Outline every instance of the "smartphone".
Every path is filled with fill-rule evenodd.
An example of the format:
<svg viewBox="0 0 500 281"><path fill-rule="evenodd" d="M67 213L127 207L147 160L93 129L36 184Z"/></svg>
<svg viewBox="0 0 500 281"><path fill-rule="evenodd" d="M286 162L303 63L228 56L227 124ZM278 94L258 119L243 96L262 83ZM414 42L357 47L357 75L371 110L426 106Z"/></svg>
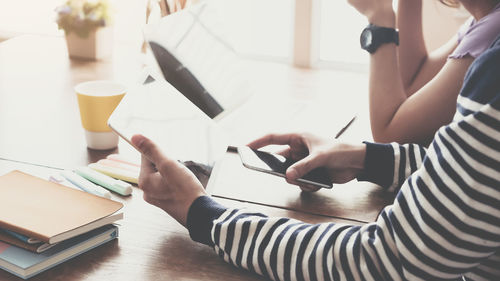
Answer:
<svg viewBox="0 0 500 281"><path fill-rule="evenodd" d="M296 162L280 155L252 149L242 145L238 150L242 163L247 168L283 177L285 177L286 169ZM332 188L332 184L326 168L320 167L311 171L307 174L296 180L299 182L316 186L323 188Z"/></svg>

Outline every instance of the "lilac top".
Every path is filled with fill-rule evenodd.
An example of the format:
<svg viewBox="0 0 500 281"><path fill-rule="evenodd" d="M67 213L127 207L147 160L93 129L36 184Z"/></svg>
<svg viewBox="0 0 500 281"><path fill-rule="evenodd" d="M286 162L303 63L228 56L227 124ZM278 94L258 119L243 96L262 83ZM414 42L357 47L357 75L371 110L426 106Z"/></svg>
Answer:
<svg viewBox="0 0 500 281"><path fill-rule="evenodd" d="M499 2L489 14L477 21L472 17L462 25L458 32L458 45L449 58L456 58L454 59L462 58L469 55L475 58L484 52L493 42L500 33L500 4Z"/></svg>

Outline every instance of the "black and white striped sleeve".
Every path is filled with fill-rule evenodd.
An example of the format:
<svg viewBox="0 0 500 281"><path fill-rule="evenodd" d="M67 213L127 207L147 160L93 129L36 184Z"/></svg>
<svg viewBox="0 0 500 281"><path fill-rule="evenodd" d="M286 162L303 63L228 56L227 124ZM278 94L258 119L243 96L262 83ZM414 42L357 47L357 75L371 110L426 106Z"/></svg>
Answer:
<svg viewBox="0 0 500 281"><path fill-rule="evenodd" d="M462 92L466 94L459 98L458 111L459 116L454 122L438 131L425 156L420 148L413 146L372 146L373 152L369 158L387 154L392 150L394 164L391 183L388 176L386 187L395 186L403 182L392 205L385 207L375 222L360 226L345 225L332 223L310 224L287 218L271 218L261 214L235 209L227 209L206 196L196 198L188 213L187 226L193 240L213 246L219 256L231 264L257 273L275 280L461 280L466 277L475 280L500 280L500 157L500 80L498 76L500 65L500 49L494 55L488 57L479 69L477 75L469 74L467 81L477 84L467 92L467 83ZM410 155L421 155L412 160ZM403 181L407 174L412 174ZM391 174L386 170L386 176Z"/></svg>
<svg viewBox="0 0 500 281"><path fill-rule="evenodd" d="M220 257L233 265L244 268L275 280L415 280L458 279L465 275L478 279L495 277L498 270L491 266L497 259L500 246L500 155L500 106L496 109L488 105L488 109L466 117L461 121L440 129L420 168L405 181L397 195L394 203L383 210L376 222L361 227L331 223L309 224L287 218L270 218L263 215L236 209L226 209L208 197L200 197L192 204L188 217L188 228L193 239L213 246Z"/></svg>
<svg viewBox="0 0 500 281"><path fill-rule="evenodd" d="M400 145L396 143L385 144L365 142L366 146L365 170L356 178L360 181L368 181L377 184L394 192L398 190L408 177L416 171L421 166L422 162L426 155L426 148L415 144L410 144Z"/></svg>
<svg viewBox="0 0 500 281"><path fill-rule="evenodd" d="M441 129L420 168L404 182L393 204L382 211L377 221L361 227L331 223L309 224L287 218L270 218L263 215L236 209L226 209L208 197L200 197L192 204L188 218L188 227L193 239L213 246L219 256L229 263L275 280L431 280L442 279L457 280L464 275L476 274L474 278L491 276L493 268L484 262L494 260L500 246L500 165L491 166L492 162L500 158L491 158L491 154L500 155L499 145L494 149L483 144L478 139L466 134L457 135L457 129L465 126L462 122ZM470 116L465 127L480 128L484 134L493 137L499 136L500 132L491 129L490 125L500 126L500 111L496 111L494 124L487 125L475 122L476 116ZM477 272L484 267L488 269Z"/></svg>

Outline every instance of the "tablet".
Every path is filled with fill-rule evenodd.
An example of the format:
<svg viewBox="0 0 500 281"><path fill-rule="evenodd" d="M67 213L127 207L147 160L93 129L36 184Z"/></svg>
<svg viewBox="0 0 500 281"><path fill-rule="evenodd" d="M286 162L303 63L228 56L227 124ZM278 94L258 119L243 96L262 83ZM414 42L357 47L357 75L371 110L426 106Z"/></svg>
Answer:
<svg viewBox="0 0 500 281"><path fill-rule="evenodd" d="M145 83L128 90L120 103L113 112L108 120L108 126L122 138L131 144L131 137L136 134L141 134L155 142L168 157L183 161L190 160L211 166L216 158L223 154L225 150L223 135L212 120L169 83L162 79L155 79L152 75L147 78Z"/></svg>

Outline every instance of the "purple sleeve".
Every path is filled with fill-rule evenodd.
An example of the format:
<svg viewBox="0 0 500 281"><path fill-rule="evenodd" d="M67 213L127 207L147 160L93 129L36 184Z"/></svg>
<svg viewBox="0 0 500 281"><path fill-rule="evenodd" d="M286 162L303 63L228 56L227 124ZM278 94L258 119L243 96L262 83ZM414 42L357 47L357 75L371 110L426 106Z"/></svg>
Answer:
<svg viewBox="0 0 500 281"><path fill-rule="evenodd" d="M500 33L500 4L497 4L493 10L487 15L476 22L475 20L468 20L460 29L458 33L458 46L448 58L458 59L468 56L475 58L482 54L493 42Z"/></svg>

